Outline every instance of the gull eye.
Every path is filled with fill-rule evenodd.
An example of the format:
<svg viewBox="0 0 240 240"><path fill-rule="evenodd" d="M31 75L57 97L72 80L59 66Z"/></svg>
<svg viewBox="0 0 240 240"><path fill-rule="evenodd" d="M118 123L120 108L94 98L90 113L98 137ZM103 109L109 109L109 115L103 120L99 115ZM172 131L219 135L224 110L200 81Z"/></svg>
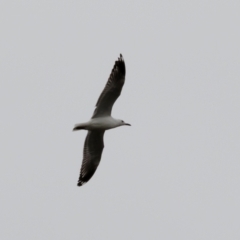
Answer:
<svg viewBox="0 0 240 240"><path fill-rule="evenodd" d="M122 123L125 123L123 122L125 121L121 120Z"/></svg>

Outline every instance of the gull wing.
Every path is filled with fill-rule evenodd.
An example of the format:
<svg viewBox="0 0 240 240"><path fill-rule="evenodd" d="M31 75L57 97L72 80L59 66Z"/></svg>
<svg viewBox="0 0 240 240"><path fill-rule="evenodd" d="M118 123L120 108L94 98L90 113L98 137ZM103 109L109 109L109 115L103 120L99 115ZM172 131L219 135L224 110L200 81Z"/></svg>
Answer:
<svg viewBox="0 0 240 240"><path fill-rule="evenodd" d="M104 146L103 138L104 134L105 131L99 130L96 130L92 131L88 131L88 133L86 137L84 145L83 158L82 164L80 172L80 176L77 185L80 186L89 181L94 174L100 162L102 153Z"/></svg>
<svg viewBox="0 0 240 240"><path fill-rule="evenodd" d="M125 79L126 70L124 60L121 54L120 55L120 56L117 61L116 61L109 78L104 89L101 94L97 102L95 110L93 115L92 118L102 117L111 115L111 113L113 105L118 97L120 96L123 85L124 85Z"/></svg>

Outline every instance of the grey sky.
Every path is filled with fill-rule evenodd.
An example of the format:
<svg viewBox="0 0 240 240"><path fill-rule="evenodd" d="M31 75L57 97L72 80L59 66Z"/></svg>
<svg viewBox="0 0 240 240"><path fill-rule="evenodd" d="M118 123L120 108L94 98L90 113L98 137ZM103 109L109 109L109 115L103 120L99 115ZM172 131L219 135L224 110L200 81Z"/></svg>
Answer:
<svg viewBox="0 0 240 240"><path fill-rule="evenodd" d="M240 65L239 1L179 1L175 0L157 1L65 1L61 0L35 1L2 1L0 3L0 98L1 120L0 128L1 190L0 238L6 240L20 239L51 240L161 239L168 240L213 240L240 239L239 221L240 183L240 113L239 109L240 97ZM114 105L113 116L130 123L133 127L119 128L105 132L105 147L100 165L92 179L80 189L76 186L82 159L82 150L86 132L71 132L75 123L89 120L94 110L94 106L108 78L114 63L121 52L126 62L126 81L121 96Z"/></svg>

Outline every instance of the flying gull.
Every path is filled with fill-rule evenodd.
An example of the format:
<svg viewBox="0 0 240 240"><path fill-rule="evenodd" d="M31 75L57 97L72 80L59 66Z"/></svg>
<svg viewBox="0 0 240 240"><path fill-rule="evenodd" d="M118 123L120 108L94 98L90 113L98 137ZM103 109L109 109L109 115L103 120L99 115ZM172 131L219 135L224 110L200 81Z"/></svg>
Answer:
<svg viewBox="0 0 240 240"><path fill-rule="evenodd" d="M80 130L88 130L84 145L83 154L83 159L78 182L77 186L81 186L89 181L95 172L100 162L102 153L104 147L104 143L103 138L105 131L114 128L125 125L130 126L130 124L126 123L122 120L116 119L111 117L111 113L113 105L121 93L122 88L124 84L126 71L124 60L121 54L115 63L109 78L97 102L95 110L92 117L89 121L84 123L76 124L73 131Z"/></svg>

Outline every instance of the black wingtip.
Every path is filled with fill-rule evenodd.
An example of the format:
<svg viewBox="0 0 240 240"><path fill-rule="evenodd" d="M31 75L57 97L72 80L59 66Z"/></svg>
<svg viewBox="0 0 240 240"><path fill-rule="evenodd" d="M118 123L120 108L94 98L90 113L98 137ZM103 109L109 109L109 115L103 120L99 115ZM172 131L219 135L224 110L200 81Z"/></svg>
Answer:
<svg viewBox="0 0 240 240"><path fill-rule="evenodd" d="M117 66L118 67L120 71L124 76L126 73L126 69L124 60L122 54L120 54L120 56L116 62L115 61L114 70Z"/></svg>
<svg viewBox="0 0 240 240"><path fill-rule="evenodd" d="M88 182L89 179L87 179L83 178L81 174L80 175L78 181L77 186L80 187L84 185Z"/></svg>
<svg viewBox="0 0 240 240"><path fill-rule="evenodd" d="M124 63L124 59L122 54L120 52L120 58L119 56L118 61L123 61Z"/></svg>
<svg viewBox="0 0 240 240"><path fill-rule="evenodd" d="M82 186L86 183L84 181L83 183L80 179L77 184L78 187Z"/></svg>

